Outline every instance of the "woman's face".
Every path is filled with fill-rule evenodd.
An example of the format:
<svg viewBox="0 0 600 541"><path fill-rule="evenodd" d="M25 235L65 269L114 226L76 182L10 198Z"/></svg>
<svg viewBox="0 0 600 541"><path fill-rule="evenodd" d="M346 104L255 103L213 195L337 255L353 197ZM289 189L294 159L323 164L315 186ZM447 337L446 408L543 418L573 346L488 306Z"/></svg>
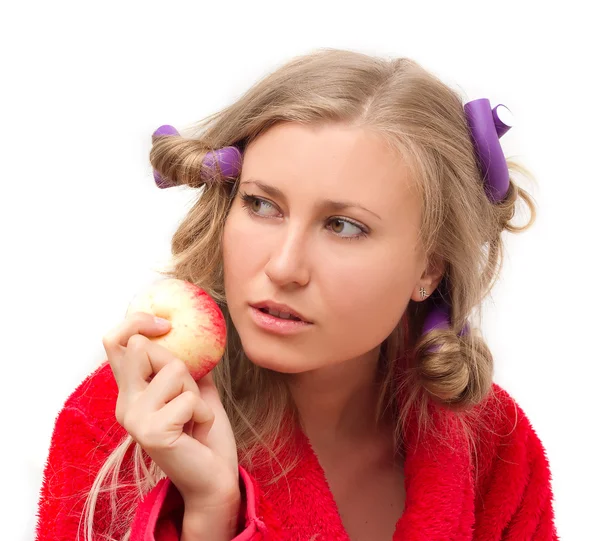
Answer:
<svg viewBox="0 0 600 541"><path fill-rule="evenodd" d="M223 239L224 272L226 299L232 320L240 336L245 352L254 364L280 372L297 373L316 369L358 357L378 348L398 323L411 297L417 301L425 264L417 238L420 221L420 206L417 193L399 156L390 150L378 136L363 129L337 124L310 126L293 123L281 123L271 128L249 145L245 153L239 188L226 220ZM295 333L284 335L273 333L259 326L253 318L251 305L266 299L289 306L313 322ZM336 207L327 200L348 202L361 206Z"/></svg>

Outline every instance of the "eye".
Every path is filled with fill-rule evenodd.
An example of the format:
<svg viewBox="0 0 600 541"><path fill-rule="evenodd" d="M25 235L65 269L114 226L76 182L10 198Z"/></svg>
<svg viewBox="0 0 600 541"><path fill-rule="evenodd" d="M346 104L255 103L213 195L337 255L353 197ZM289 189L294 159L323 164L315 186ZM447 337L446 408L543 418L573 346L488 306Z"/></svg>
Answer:
<svg viewBox="0 0 600 541"><path fill-rule="evenodd" d="M330 224L332 224L331 230L337 235L345 239L355 239L368 236L365 229L357 224L349 220L335 217L330 220ZM347 236L343 235L339 235L343 230L345 225L351 226L357 230L355 234ZM340 231L335 230L340 228Z"/></svg>
<svg viewBox="0 0 600 541"><path fill-rule="evenodd" d="M346 218L336 217L328 219L328 223L335 225L329 229L339 238L345 240L357 240L368 236L368 231L365 227ZM277 209L273 204L266 200L246 193L241 193L242 205L245 210L251 215L263 218L276 217L262 214L260 212L262 206L274 209ZM354 227L359 232L349 235L340 235L345 225Z"/></svg>
<svg viewBox="0 0 600 541"><path fill-rule="evenodd" d="M265 200L245 193L241 194L242 203L243 207L249 212L257 215L262 216L264 215L260 214L261 205L272 208L276 208L272 204Z"/></svg>

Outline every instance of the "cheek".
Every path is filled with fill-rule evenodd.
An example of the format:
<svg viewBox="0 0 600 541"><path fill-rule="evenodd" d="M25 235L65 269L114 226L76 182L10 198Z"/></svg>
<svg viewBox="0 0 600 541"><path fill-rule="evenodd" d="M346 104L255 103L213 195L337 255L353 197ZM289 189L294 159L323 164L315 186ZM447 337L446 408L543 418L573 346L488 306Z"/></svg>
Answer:
<svg viewBox="0 0 600 541"><path fill-rule="evenodd" d="M223 258L224 283L226 293L235 293L235 285L240 283L243 278L243 274L244 266L238 263L245 255L243 252L244 247L241 241L241 233L236 225L236 220L234 214L235 211L232 209L230 215L227 217L223 232L222 244ZM231 302L228 297L228 304Z"/></svg>
<svg viewBox="0 0 600 541"><path fill-rule="evenodd" d="M256 224L247 218L244 210L236 202L230 212L225 223L222 240L224 282L228 305L234 306L241 295L249 293L243 289L257 274L258 269L260 269L264 259L264 248L259 240L262 238ZM246 301L250 299L241 299Z"/></svg>
<svg viewBox="0 0 600 541"><path fill-rule="evenodd" d="M391 261L387 252L378 257L373 254L352 267L346 265L338 269L330 267L327 272L327 285L324 289L327 298L325 305L330 320L345 337L354 336L375 337L382 340L392 331L407 306L414 284L412 280L413 273L410 265L404 265L396 261Z"/></svg>
<svg viewBox="0 0 600 541"><path fill-rule="evenodd" d="M236 228L235 223L228 218L224 228L222 243L223 257L223 266L225 286L226 290L238 283L240 279L243 279L244 266L239 263L245 257L244 245L241 241L241 235L239 229Z"/></svg>

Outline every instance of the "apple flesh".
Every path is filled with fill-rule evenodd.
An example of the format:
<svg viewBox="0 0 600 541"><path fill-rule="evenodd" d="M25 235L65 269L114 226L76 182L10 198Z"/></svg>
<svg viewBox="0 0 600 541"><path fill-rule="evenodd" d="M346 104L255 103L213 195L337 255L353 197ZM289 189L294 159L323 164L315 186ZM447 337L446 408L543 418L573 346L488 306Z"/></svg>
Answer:
<svg viewBox="0 0 600 541"><path fill-rule="evenodd" d="M187 281L171 278L157 280L135 296L128 307L127 315L140 311L169 320L172 328L166 334L156 337L149 337L150 340L161 345L186 364L194 380L200 379L212 370L223 356L226 342L226 324L222 312L212 297L201 288Z"/></svg>

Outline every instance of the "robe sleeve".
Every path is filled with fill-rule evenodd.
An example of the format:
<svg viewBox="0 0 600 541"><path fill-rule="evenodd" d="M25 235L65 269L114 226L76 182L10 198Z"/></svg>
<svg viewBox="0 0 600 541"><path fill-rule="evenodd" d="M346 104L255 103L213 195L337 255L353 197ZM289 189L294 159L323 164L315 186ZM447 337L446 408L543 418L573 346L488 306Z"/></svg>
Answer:
<svg viewBox="0 0 600 541"><path fill-rule="evenodd" d="M78 405L72 406L65 405L57 416L43 473L43 479L38 504L35 541L72 541L76 539L84 540L84 505L95 478L104 463L124 434L124 430L117 430L115 435L111 435L97 426L91 416L85 413ZM183 501L178 491L168 478L163 479L141 499L135 490L132 477L127 479L119 478L120 482L130 484L117 492L117 507L128 501L135 501L136 508L133 516L131 541L179 541L183 515ZM242 504L240 510L240 526L235 541L262 541L267 528L257 515L257 489L255 483L246 471L240 468L240 486L242 490ZM94 541L105 539L107 534L120 540L129 527L128 523L113 522L111 505L107 494L103 493L98 498L94 515Z"/></svg>
<svg viewBox="0 0 600 541"><path fill-rule="evenodd" d="M160 481L145 497L138 508L133 522L130 541L176 541L180 540L184 509L184 501L174 484L167 478ZM239 466L241 499L240 511L237 534L232 541L260 541L268 539L266 525L257 515L257 491L255 482L243 467Z"/></svg>

